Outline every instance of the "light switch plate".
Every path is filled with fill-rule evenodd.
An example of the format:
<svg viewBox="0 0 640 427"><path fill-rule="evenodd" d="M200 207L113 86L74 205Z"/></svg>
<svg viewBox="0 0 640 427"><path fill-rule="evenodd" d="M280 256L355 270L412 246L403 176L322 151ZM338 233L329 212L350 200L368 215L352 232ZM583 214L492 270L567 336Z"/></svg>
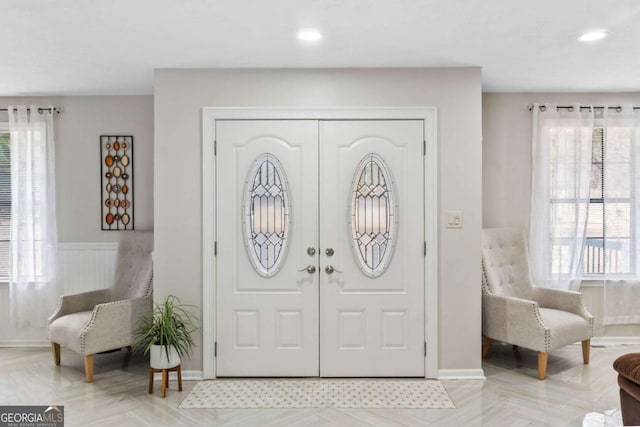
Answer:
<svg viewBox="0 0 640 427"><path fill-rule="evenodd" d="M452 228L459 229L463 227L463 215L461 211L447 211L446 214L446 228Z"/></svg>

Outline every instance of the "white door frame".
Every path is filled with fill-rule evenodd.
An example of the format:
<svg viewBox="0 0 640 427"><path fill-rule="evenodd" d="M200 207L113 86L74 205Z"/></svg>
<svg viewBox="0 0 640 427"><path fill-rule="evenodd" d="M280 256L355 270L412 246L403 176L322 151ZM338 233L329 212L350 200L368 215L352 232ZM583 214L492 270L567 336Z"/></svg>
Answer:
<svg viewBox="0 0 640 427"><path fill-rule="evenodd" d="M217 239L216 230L216 167L215 150L216 120L385 120L424 120L425 152L424 160L425 226L426 255L425 260L425 341L428 346L425 362L425 378L438 378L438 197L438 170L437 109L433 107L405 108L328 108L324 109L312 108L222 108L204 107L202 111L202 332L202 375L204 379L214 379L216 371L215 359L216 325L216 263L214 243Z"/></svg>

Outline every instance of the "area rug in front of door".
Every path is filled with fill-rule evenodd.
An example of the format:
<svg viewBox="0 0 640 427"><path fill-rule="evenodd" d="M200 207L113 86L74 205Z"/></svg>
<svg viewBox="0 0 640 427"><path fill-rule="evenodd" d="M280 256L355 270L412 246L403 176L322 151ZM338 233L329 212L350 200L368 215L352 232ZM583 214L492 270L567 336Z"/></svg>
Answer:
<svg viewBox="0 0 640 427"><path fill-rule="evenodd" d="M439 409L456 408L440 381L419 379L242 379L219 379L199 382L195 386L179 406L179 408L352 408L395 408L399 409L410 408Z"/></svg>

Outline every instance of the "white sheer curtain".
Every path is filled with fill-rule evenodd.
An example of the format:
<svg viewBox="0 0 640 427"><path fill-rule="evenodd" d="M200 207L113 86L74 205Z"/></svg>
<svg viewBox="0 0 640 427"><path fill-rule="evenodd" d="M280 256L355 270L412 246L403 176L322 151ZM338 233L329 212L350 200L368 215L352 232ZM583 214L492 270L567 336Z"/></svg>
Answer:
<svg viewBox="0 0 640 427"><path fill-rule="evenodd" d="M577 105L570 109L559 109L554 105L541 106L535 103L533 111L532 154L532 187L530 212L529 249L532 275L535 284L539 286L575 290L579 289L583 267L582 260L585 242L589 203L591 172L591 163L594 116L592 108L581 108Z"/></svg>
<svg viewBox="0 0 640 427"><path fill-rule="evenodd" d="M603 247L604 255L605 295L603 324L640 323L640 159L640 113L630 105L626 105L619 109L605 108L603 114L603 123L605 146L603 161L605 175L603 197L604 238Z"/></svg>
<svg viewBox="0 0 640 427"><path fill-rule="evenodd" d="M57 245L57 239L55 209L55 162L53 124L52 113L45 110L40 113L37 106L8 107L11 151L11 231L9 276L10 280L10 301L12 325L17 328L46 326L46 320L54 309L56 293L55 273Z"/></svg>

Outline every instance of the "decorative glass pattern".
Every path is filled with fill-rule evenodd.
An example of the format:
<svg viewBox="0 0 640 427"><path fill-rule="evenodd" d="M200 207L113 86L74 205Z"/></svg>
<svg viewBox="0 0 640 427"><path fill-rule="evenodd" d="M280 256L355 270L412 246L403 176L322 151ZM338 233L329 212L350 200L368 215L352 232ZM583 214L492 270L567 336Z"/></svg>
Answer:
<svg viewBox="0 0 640 427"><path fill-rule="evenodd" d="M255 270L264 277L270 277L276 274L280 268L285 257L288 244L290 207L289 200L289 189L284 170L278 160L273 154L266 153L259 156L255 161L253 168L249 171L246 183L243 222L244 222L245 240L249 258Z"/></svg>
<svg viewBox="0 0 640 427"><path fill-rule="evenodd" d="M390 263L396 238L397 218L397 209L391 176L381 157L373 153L366 155L360 163L355 173L352 186L351 209L351 235L353 252L362 272L369 277L377 277L384 273Z"/></svg>

